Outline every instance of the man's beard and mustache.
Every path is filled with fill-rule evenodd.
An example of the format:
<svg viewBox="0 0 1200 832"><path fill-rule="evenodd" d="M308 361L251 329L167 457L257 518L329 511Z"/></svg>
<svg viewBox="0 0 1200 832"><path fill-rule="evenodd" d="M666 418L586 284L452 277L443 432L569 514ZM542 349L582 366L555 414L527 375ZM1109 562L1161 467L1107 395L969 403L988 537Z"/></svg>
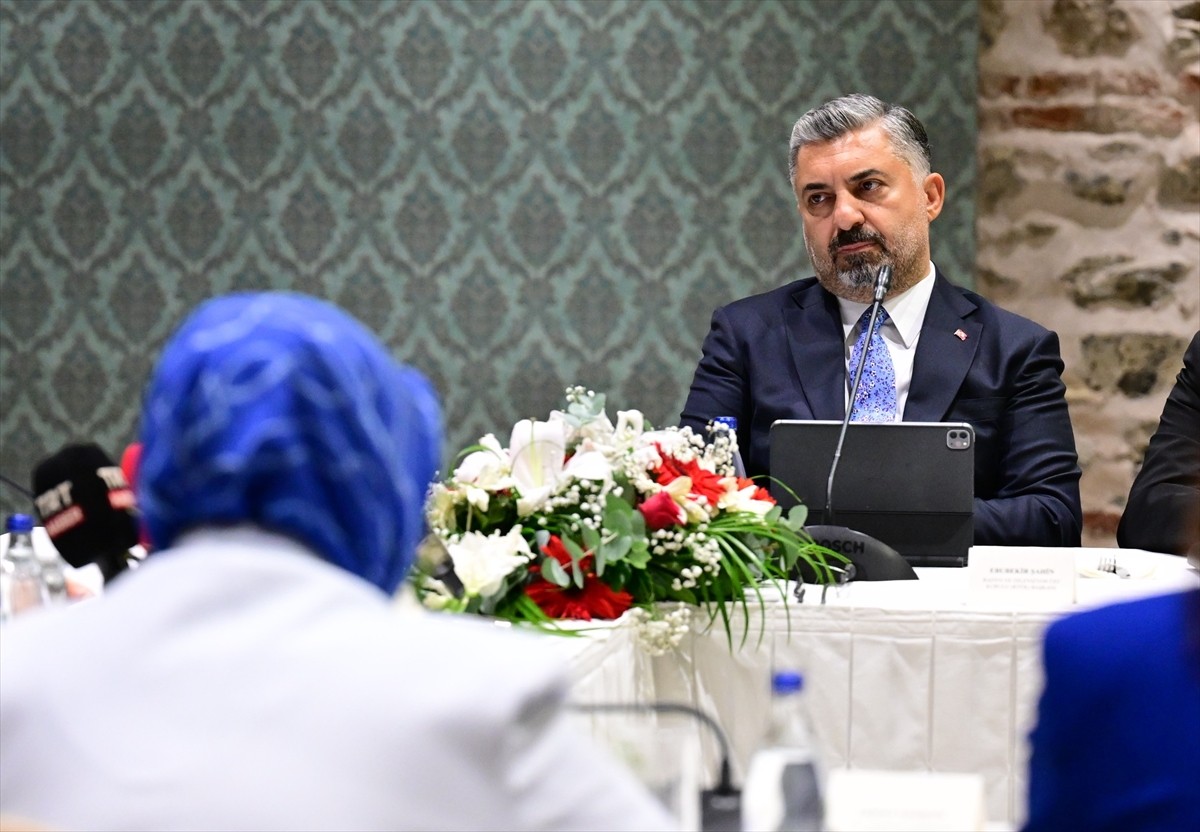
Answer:
<svg viewBox="0 0 1200 832"><path fill-rule="evenodd" d="M858 227L838 233L828 248L830 266L834 269L837 279L845 286L856 291L865 288L869 289L873 287L878 268L885 263L891 263L894 269L895 265L883 237L877 233ZM843 255L841 266L836 265L838 248L858 243L874 243L880 248L878 252L870 250Z"/></svg>
<svg viewBox="0 0 1200 832"><path fill-rule="evenodd" d="M811 261L821 284L833 294L851 300L866 302L870 300L878 270L884 264L891 264L894 274L890 294L897 294L914 285L925 274L926 264L917 264L919 246L904 233L899 234L891 248L884 237L877 232L858 226L839 232L832 240L823 255L819 258L805 233L804 240ZM858 243L874 243L878 248L841 255L837 254L840 248Z"/></svg>

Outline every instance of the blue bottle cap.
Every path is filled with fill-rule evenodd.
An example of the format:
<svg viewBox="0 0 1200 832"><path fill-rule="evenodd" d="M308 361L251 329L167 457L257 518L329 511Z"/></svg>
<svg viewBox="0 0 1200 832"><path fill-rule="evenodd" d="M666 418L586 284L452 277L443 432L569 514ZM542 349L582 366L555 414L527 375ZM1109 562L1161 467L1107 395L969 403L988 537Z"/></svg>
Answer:
<svg viewBox="0 0 1200 832"><path fill-rule="evenodd" d="M12 533L31 532L34 527L33 519L30 515L17 513L9 516L6 527L8 532Z"/></svg>
<svg viewBox="0 0 1200 832"><path fill-rule="evenodd" d="M783 671L776 671L772 678L772 691L776 694L796 693L802 691L804 682L802 674L796 671L787 670Z"/></svg>

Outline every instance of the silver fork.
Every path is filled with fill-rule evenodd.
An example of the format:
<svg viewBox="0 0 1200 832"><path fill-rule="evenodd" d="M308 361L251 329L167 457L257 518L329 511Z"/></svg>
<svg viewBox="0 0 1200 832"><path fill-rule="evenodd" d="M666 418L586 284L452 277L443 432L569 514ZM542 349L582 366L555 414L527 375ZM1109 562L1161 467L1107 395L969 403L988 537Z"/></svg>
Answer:
<svg viewBox="0 0 1200 832"><path fill-rule="evenodd" d="M1113 573L1120 578L1129 578L1130 574L1127 570L1117 564L1115 557L1106 555L1099 558L1098 571Z"/></svg>

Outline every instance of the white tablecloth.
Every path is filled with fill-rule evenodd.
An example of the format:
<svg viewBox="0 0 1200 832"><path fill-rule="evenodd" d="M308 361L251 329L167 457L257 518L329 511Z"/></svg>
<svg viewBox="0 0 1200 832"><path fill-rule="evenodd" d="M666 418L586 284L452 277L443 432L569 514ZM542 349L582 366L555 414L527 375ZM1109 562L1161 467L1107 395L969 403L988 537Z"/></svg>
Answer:
<svg viewBox="0 0 1200 832"><path fill-rule="evenodd" d="M739 616L732 649L720 622L707 631L698 624L676 653L649 660L631 638L614 634L574 649L578 701L678 701L694 704L717 718L732 741L735 773L739 778L765 726L771 668L796 668L806 674L809 704L828 767L979 773L985 778L990 821L1018 825L1025 805L1026 738L1032 724L1041 687L1040 640L1047 623L1064 612L1123 599L1183 589L1200 583L1184 559L1127 550L1077 550L1077 562L1085 573L1100 553L1115 555L1138 578L1078 578L1076 604L1068 610L1020 611L974 611L968 607L966 569L920 569L918 581L856 583L829 592L822 606L820 588L808 587L802 604L783 605L778 593L764 593L763 603L753 605L748 623ZM716 743L696 726L710 772L715 770Z"/></svg>

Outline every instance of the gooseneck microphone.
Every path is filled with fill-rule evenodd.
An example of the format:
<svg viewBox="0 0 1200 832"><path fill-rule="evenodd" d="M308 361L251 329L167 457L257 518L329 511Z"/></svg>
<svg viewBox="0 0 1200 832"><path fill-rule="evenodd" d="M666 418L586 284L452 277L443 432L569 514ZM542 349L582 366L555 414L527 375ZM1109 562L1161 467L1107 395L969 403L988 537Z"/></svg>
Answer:
<svg viewBox="0 0 1200 832"><path fill-rule="evenodd" d="M849 557L845 580L879 580L912 579L917 577L913 569L894 548L864 533L836 524L833 505L833 494L835 479L849 424L853 416L859 385L871 346L872 338L868 337L860 353L857 365L854 369L848 403L836 444L827 482L823 525L806 526L806 530L815 542ZM867 331L873 333L883 301L892 282L892 267L885 263L878 270L874 284L873 297ZM800 569L801 580L814 581L813 576Z"/></svg>
<svg viewBox="0 0 1200 832"><path fill-rule="evenodd" d="M67 563L77 568L96 562L107 582L126 568L129 549L139 542L134 495L120 467L96 444L75 444L66 447L36 465L32 478L35 507L51 541Z"/></svg>
<svg viewBox="0 0 1200 832"><path fill-rule="evenodd" d="M832 505L833 486L844 443L846 433L854 412L857 393L867 358L871 348L872 339L868 336L860 353L858 364L854 371L853 381L849 396L849 400L836 445L826 488L825 521L830 524L835 523ZM873 333L882 303L891 284L892 278L892 267L885 263L879 268L875 279L870 318L866 332Z"/></svg>

